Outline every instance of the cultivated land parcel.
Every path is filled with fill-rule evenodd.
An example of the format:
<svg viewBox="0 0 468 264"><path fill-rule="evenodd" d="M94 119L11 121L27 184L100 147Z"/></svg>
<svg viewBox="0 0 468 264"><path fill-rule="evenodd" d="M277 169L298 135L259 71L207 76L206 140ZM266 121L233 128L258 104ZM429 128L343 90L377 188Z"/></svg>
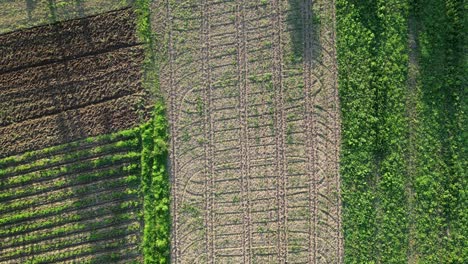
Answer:
<svg viewBox="0 0 468 264"><path fill-rule="evenodd" d="M468 258L468 233L466 99L467 68L466 39L466 4L461 0L314 0L13 0L0 2L0 263L398 263L465 263Z"/></svg>
<svg viewBox="0 0 468 264"><path fill-rule="evenodd" d="M153 28L157 34L160 72L160 88L166 97L171 139L170 161L172 180L172 216L173 222L172 263L287 263L341 262L343 247L341 229L338 162L340 129L338 103L334 25L334 4L329 1L211 1L166 2L157 1L153 7Z"/></svg>

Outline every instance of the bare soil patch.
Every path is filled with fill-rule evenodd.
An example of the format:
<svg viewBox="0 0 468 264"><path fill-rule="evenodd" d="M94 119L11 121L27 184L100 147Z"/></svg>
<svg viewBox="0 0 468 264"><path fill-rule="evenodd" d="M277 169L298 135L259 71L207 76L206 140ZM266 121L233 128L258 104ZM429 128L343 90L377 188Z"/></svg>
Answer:
<svg viewBox="0 0 468 264"><path fill-rule="evenodd" d="M334 3L326 1L205 1L174 3L159 2L155 4L153 27L160 37L159 50L162 58L160 83L168 104L170 125L173 229L172 240L172 263L342 263L341 205L339 193L340 181L338 170L340 128L336 79Z"/></svg>

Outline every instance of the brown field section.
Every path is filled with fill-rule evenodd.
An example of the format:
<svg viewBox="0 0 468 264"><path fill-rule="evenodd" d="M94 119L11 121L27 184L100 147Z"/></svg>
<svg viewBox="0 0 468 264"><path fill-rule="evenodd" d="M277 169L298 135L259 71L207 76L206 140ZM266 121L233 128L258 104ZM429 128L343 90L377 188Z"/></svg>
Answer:
<svg viewBox="0 0 468 264"><path fill-rule="evenodd" d="M17 30L23 28L28 28L45 24L78 18L106 12L112 10L117 10L129 5L133 0L124 1L120 0L34 0L2 0L0 3L0 34Z"/></svg>
<svg viewBox="0 0 468 264"><path fill-rule="evenodd" d="M133 9L129 8L85 18L68 21L61 23L27 29L0 35L0 146L0 158L26 151L63 143L85 137L108 133L136 126L141 120L140 115L145 109L147 95L142 86L143 71L142 66L144 57L143 50L136 37L135 16Z"/></svg>
<svg viewBox="0 0 468 264"><path fill-rule="evenodd" d="M120 11L115 11L86 18L72 20L61 23L21 30L1 35L0 36L0 73L14 70L18 68L35 66L52 62L76 58L77 57L100 53L114 49L138 44L135 25L135 17L132 9L128 8Z"/></svg>
<svg viewBox="0 0 468 264"><path fill-rule="evenodd" d="M336 74L334 3L326 0L282 1L223 1L199 0L195 1L157 1L154 6L153 27L157 33L160 57L160 83L168 105L171 139L170 162L172 182L172 263L341 263L343 255L341 224L340 180L338 167L340 131Z"/></svg>

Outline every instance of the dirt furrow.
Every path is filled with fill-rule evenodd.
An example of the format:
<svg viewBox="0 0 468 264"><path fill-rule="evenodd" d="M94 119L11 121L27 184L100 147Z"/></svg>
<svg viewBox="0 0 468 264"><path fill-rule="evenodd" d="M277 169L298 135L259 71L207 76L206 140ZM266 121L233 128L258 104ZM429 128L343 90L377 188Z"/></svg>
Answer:
<svg viewBox="0 0 468 264"><path fill-rule="evenodd" d="M10 72L24 68L44 65L56 61L60 61L89 54L100 53L107 50L133 45L138 43L136 35L135 19L136 19L134 12L130 7L124 10L114 11L82 19L77 19L50 25L31 28L0 35L0 42L2 46L0 49L0 73Z"/></svg>
<svg viewBox="0 0 468 264"><path fill-rule="evenodd" d="M212 106L212 80L210 62L210 54L211 48L210 33L211 3L207 0L203 0L201 4L201 13L202 25L200 33L202 37L202 65L203 85L204 89L203 94L204 98L204 138L208 141L204 144L205 162L204 176L205 178L205 199L205 210L204 214L206 230L205 241L206 241L207 263L215 263L216 259L214 241L214 203L213 199L214 185L214 179L213 148L213 137Z"/></svg>
<svg viewBox="0 0 468 264"><path fill-rule="evenodd" d="M283 36L283 26L281 22L283 13L282 1L278 0L274 0L272 3L272 11L274 15L272 17L272 23L274 32L272 40L273 58L273 88L275 92L275 106L276 110L275 117L276 159L276 170L278 177L277 190L278 222L278 259L279 263L287 263L287 242L287 220L286 197L286 173L285 142L285 129L283 88L284 90L283 75L283 44L282 40Z"/></svg>
<svg viewBox="0 0 468 264"><path fill-rule="evenodd" d="M81 107L131 94L142 90L141 82L142 78L142 71L141 67L143 51L141 47L134 47L105 54L100 54L94 57L86 57L61 63L49 64L45 66L32 68L0 75L0 89L4 90L0 96L2 103L3 112L0 118L0 127L40 117L46 115L56 114L74 108ZM112 67L108 66L109 61L115 63Z"/></svg>
<svg viewBox="0 0 468 264"><path fill-rule="evenodd" d="M0 158L17 154L27 151L35 150L76 140L87 137L110 133L136 126L139 122L141 117L134 109L138 107L145 100L144 94L134 94L129 96L125 96L112 100L101 103L90 105L82 108L69 110L61 113L30 120L0 128L0 143L3 147L0 150Z"/></svg>
<svg viewBox="0 0 468 264"><path fill-rule="evenodd" d="M248 150L249 146L249 137L247 120L249 116L248 111L247 100L246 100L249 95L249 89L247 81L248 72L247 63L247 55L246 48L247 44L245 18L245 1L238 1L236 7L236 20L237 56L237 78L239 93L239 120L241 128L239 139L240 137L241 178L241 192L243 207L243 230L242 235L243 239L242 247L243 263L251 263L252 248L251 227L250 184L249 179L250 175Z"/></svg>
<svg viewBox="0 0 468 264"><path fill-rule="evenodd" d="M309 246L309 250L308 259L309 263L316 263L317 255L317 192L316 165L315 136L317 135L315 119L312 115L313 107L315 104L315 96L311 97L314 93L312 83L312 53L311 12L312 5L310 0L304 0L301 6L303 18L302 19L303 27L304 49L304 70L304 106L305 126L304 128L307 134L306 139L307 165L307 170L309 182L309 192L308 196L309 200L309 230L308 234Z"/></svg>

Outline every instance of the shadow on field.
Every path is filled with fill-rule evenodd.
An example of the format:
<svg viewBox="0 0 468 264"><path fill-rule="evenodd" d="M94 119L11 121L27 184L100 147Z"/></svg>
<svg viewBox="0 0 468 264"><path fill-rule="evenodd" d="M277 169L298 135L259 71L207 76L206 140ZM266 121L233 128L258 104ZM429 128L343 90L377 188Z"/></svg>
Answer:
<svg viewBox="0 0 468 264"><path fill-rule="evenodd" d="M291 12L289 13L287 18L288 24L291 29L290 33L292 41L293 54L294 58L290 58L296 63L301 62L307 63L313 67L318 62L321 60L321 52L322 46L319 35L320 19L315 13L312 7L312 1L304 0L288 0Z"/></svg>

